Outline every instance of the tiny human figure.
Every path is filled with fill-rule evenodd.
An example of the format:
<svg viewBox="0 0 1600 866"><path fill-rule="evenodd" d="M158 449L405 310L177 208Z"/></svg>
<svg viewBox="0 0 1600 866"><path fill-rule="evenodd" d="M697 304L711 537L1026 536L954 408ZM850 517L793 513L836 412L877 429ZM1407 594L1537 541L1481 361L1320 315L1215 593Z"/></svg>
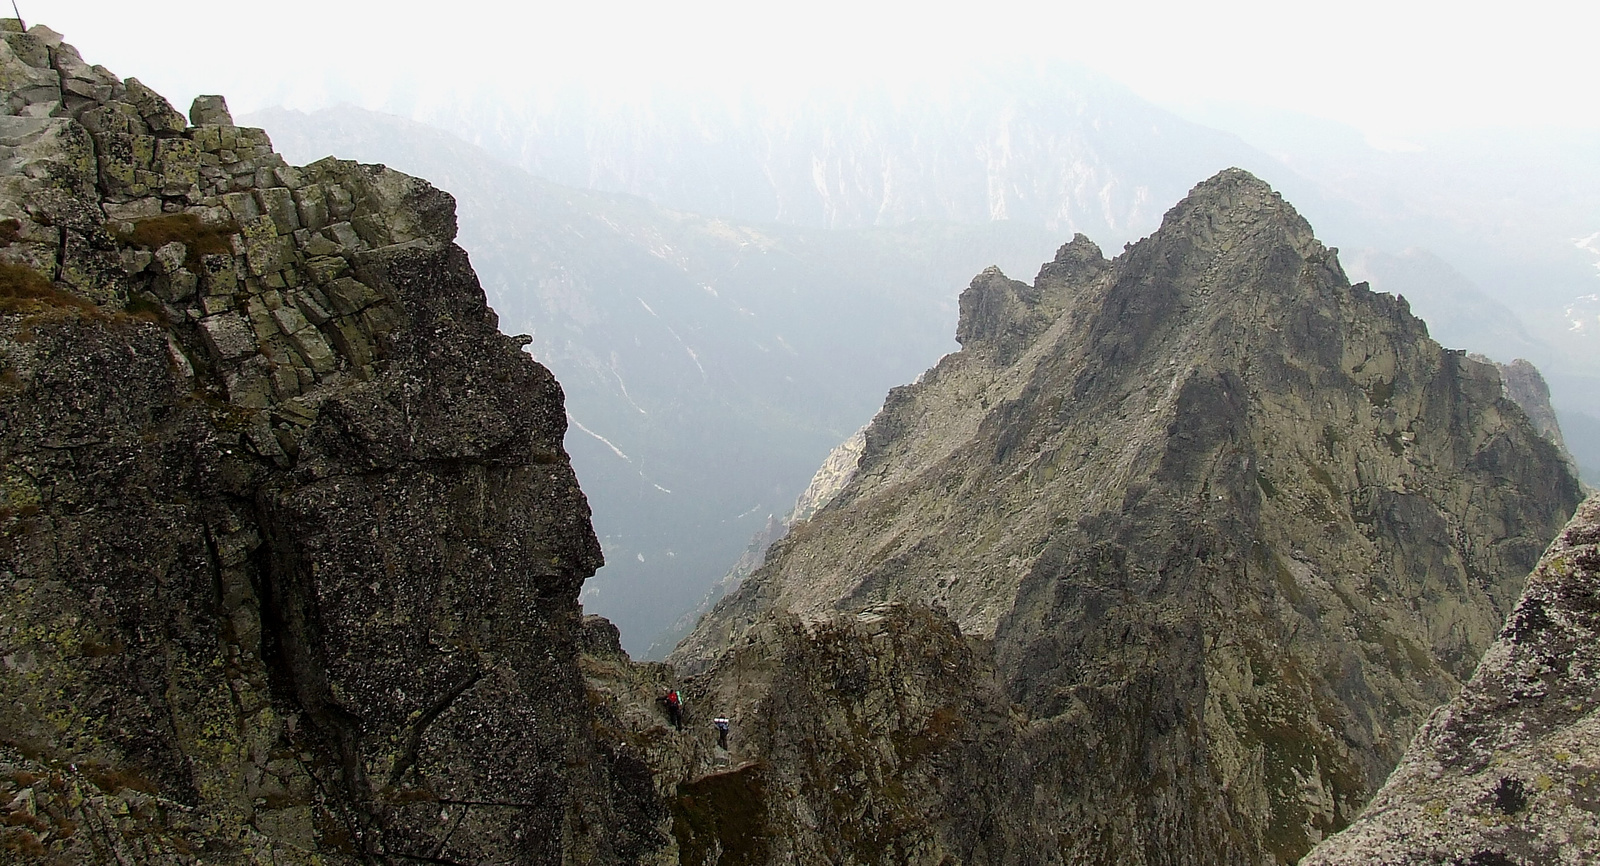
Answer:
<svg viewBox="0 0 1600 866"><path fill-rule="evenodd" d="M727 740L730 724L729 718L719 716L712 721L718 732L718 747L724 750L727 750Z"/></svg>
<svg viewBox="0 0 1600 866"><path fill-rule="evenodd" d="M666 695L658 700L666 707L669 719L673 726L678 731L682 731L683 709L681 696L677 690L673 689L668 691Z"/></svg>

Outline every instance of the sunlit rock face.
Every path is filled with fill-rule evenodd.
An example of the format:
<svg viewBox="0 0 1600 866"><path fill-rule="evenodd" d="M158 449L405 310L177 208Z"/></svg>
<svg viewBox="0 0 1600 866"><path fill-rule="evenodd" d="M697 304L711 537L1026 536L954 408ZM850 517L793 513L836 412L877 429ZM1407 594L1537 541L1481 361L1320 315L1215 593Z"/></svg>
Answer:
<svg viewBox="0 0 1600 866"><path fill-rule="evenodd" d="M1402 300L1348 284L1335 255L1280 196L1248 173L1230 169L1203 183L1167 214L1160 230L1109 262L1080 235L1028 285L988 270L961 297L960 351L890 396L868 431L854 478L833 501L770 550L765 565L713 610L670 659L695 676L691 695L760 734L742 748L760 770L769 834L795 852L846 862L891 862L888 850L981 863L1291 863L1354 817L1387 775L1428 713L1455 695L1499 630L1541 551L1578 504L1579 489L1560 453L1503 394L1497 369L1436 345Z"/></svg>
<svg viewBox="0 0 1600 866"><path fill-rule="evenodd" d="M1600 847L1600 711L1600 498L1590 498L1546 552L1502 631L1461 693L1429 718L1389 779L1352 826L1321 844L1302 862L1319 866L1339 864L1573 864L1591 862Z"/></svg>
<svg viewBox="0 0 1600 866"><path fill-rule="evenodd" d="M0 156L0 695L0 849L6 862L103 863L637 862L668 842L650 780L620 774L593 738L577 663L579 586L601 563L587 508L561 444L565 423L560 386L499 330L455 233L454 200L424 182L386 169L329 159L299 169L285 164L260 130L235 127L220 97L198 98L187 120L148 88L85 62L52 31L0 21Z"/></svg>

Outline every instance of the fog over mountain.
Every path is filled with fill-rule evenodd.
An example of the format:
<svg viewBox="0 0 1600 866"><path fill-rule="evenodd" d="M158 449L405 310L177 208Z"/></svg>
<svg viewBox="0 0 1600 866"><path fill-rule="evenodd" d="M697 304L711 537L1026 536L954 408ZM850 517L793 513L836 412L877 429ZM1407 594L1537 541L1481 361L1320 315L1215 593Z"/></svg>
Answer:
<svg viewBox="0 0 1600 866"><path fill-rule="evenodd" d="M486 92L440 104L409 106L408 113L437 127L453 130L534 174L568 185L635 194L677 208L738 219L832 228L894 225L922 218L969 222L1004 220L1039 224L1057 233L1079 231L1131 240L1154 229L1167 202L1215 165L1248 160L1254 153L1234 136L1184 120L1098 74L1072 65L995 62L961 77L904 84L869 82L820 86L780 96L749 91L730 94L661 87L627 100L609 100L579 87L543 99L516 101Z"/></svg>
<svg viewBox="0 0 1600 866"><path fill-rule="evenodd" d="M636 652L694 604L773 514L784 514L829 450L870 418L888 387L910 378L954 345L955 294L969 274L997 261L1009 268L1029 266L1052 246L1053 233L1024 223L916 223L890 228L836 231L741 223L666 209L636 197L588 192L539 180L448 134L400 118L347 108L314 113L266 112L253 117L291 159L310 162L332 151L432 178L458 198L462 238L505 332L531 335L530 352L556 372L566 395L570 424L566 441L592 508L608 564L584 589L587 607L613 618Z"/></svg>
<svg viewBox="0 0 1600 866"><path fill-rule="evenodd" d="M1527 356L1545 371L1580 465L1599 466L1600 399L1591 387L1593 341L1563 333L1565 309L1592 276L1582 248L1545 242L1582 223L1582 172L1570 188L1517 199L1513 177L1456 185L1486 158L1466 144L1446 163L1377 150L1351 129L1290 117L1263 133L1260 118L1218 114L1267 147L1167 111L1098 74L1067 64L999 63L952 86L870 84L825 86L768 99L662 86L629 101L573 88L518 101L501 94L404 105L429 125L346 107L309 113L272 111L252 116L293 160L310 161L333 151L431 178L461 202L462 235L506 330L531 334L533 353L554 369L569 394L569 447L594 508L608 563L586 590L586 605L620 623L628 648L641 651L738 559L749 539L785 512L829 449L871 418L889 384L907 380L953 347L954 297L971 274L989 265L1026 278L1067 238L1080 231L1110 247L1143 237L1196 181L1231 164L1274 179L1347 253L1353 277L1406 297L1442 342L1505 360ZM1495 216L1495 203L1524 218L1508 229ZM1519 175L1531 186L1547 180L1527 164Z"/></svg>
<svg viewBox="0 0 1600 866"><path fill-rule="evenodd" d="M1600 287L1600 251L1594 239L1600 228L1600 131L1579 129L1510 129L1489 127L1416 134L1380 150L1354 128L1300 113L1229 104L1203 104L1180 110L1186 117L1233 131L1311 183L1319 197L1334 204L1321 219L1337 231L1345 248L1380 248L1391 254L1417 247L1445 262L1486 295L1513 309L1533 338L1546 345L1537 357L1568 411L1600 416L1600 307L1591 298ZM1429 292L1413 280L1408 291Z"/></svg>
<svg viewBox="0 0 1600 866"><path fill-rule="evenodd" d="M997 61L911 82L821 85L778 95L655 87L626 99L605 99L578 86L523 99L483 91L447 101L393 93L393 108L464 136L537 175L582 187L638 194L670 207L741 219L836 227L897 224L914 219L1031 222L1065 237L1078 230L1106 244L1134 241L1153 230L1163 208L1201 178L1225 166L1239 166L1273 179L1345 250L1424 251L1449 264L1482 293L1515 312L1537 348L1510 342L1471 346L1494 356L1528 351L1548 375L1564 414L1600 415L1600 303L1595 302L1600 246L1600 130L1488 128L1419 133L1377 143L1352 126L1295 111L1210 102L1161 108L1101 74L1070 63ZM1448 290L1410 282L1410 290L1436 298ZM1459 316L1446 305L1439 318Z"/></svg>

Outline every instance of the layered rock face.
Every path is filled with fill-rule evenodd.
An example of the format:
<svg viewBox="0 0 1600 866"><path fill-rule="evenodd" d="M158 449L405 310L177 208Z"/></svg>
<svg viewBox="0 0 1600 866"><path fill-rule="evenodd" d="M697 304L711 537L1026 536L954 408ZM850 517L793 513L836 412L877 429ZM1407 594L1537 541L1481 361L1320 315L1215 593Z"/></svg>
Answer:
<svg viewBox="0 0 1600 866"><path fill-rule="evenodd" d="M424 182L378 167L327 159L301 169L284 164L261 131L234 127L219 97L197 99L188 121L148 88L85 63L55 33L10 25L0 46L7 115L0 117L0 582L0 860L50 863L637 862L667 843L650 779L628 774L593 738L578 666L580 583L601 564L586 505L561 446L565 423L560 386L498 329L455 233L453 200Z"/></svg>
<svg viewBox="0 0 1600 866"><path fill-rule="evenodd" d="M1503 393L1496 369L1437 346L1401 300L1352 285L1303 219L1256 177L1231 169L1196 187L1152 235L1111 262L1079 235L1028 286L987 271L961 297L960 350L912 385L894 390L870 428L855 476L834 501L772 548L765 566L713 610L670 659L696 676L690 695L733 713L738 727L771 732L741 755L762 771L774 848L821 851L835 862L914 862L1053 863L1288 863L1348 823L1382 782L1427 714L1457 693L1516 601L1526 575L1580 498L1563 458ZM877 647L928 643L936 633L971 653L970 664L887 667ZM876 826L876 848L839 844L846 827ZM816 682L810 692L777 681L796 667Z"/></svg>
<svg viewBox="0 0 1600 866"><path fill-rule="evenodd" d="M1323 843L1302 862L1309 864L1417 864L1461 863L1485 866L1589 863L1600 847L1600 700L1600 498L1591 498L1546 552L1510 619L1459 696L1430 717L1383 788L1354 825Z"/></svg>

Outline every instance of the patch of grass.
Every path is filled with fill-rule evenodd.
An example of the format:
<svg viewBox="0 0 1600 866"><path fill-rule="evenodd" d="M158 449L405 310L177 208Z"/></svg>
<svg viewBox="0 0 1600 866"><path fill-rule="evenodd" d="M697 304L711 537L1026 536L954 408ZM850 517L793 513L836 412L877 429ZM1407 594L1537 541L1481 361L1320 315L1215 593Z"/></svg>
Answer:
<svg viewBox="0 0 1600 866"><path fill-rule="evenodd" d="M41 858L46 854L46 850L36 835L25 829L11 829L7 832L0 832L0 851L21 856L36 858Z"/></svg>
<svg viewBox="0 0 1600 866"><path fill-rule="evenodd" d="M1328 457L1331 459L1335 456L1335 450L1338 445L1344 441L1344 436L1332 425L1325 425L1321 439L1321 443Z"/></svg>
<svg viewBox="0 0 1600 866"><path fill-rule="evenodd" d="M111 768L90 766L84 768L85 773L94 784L107 794L114 794L124 789L133 790L152 795L158 793L157 786L135 770L130 768Z"/></svg>
<svg viewBox="0 0 1600 866"><path fill-rule="evenodd" d="M957 739L966 725L958 708L952 704L934 709L923 729L915 734L897 730L892 736L896 750L905 762L917 761L944 748Z"/></svg>
<svg viewBox="0 0 1600 866"><path fill-rule="evenodd" d="M263 808L271 810L279 810L307 804L305 799L288 794L281 793L266 794L263 800Z"/></svg>
<svg viewBox="0 0 1600 866"><path fill-rule="evenodd" d="M31 267L8 262L0 262L0 311L18 313L34 313L45 312L51 309L74 309L91 314L100 314L98 307L86 299L59 289L45 276Z"/></svg>
<svg viewBox="0 0 1600 866"><path fill-rule="evenodd" d="M425 788L397 788L389 786L384 789L382 793L387 802L400 805L424 802L437 802L438 798L436 794ZM276 808L282 808L282 806L273 806L269 795L269 807ZM298 805L300 801L295 801L289 805Z"/></svg>
<svg viewBox="0 0 1600 866"><path fill-rule="evenodd" d="M126 647L120 637L114 637L110 643L103 644L93 640L84 640L80 646L80 651L85 658L100 658L120 654L125 651Z"/></svg>
<svg viewBox="0 0 1600 866"><path fill-rule="evenodd" d="M29 317L22 321L24 328L13 337L16 342L25 343L34 339L31 325L60 321L75 315L83 319L124 324L143 322L166 327L170 326L165 308L160 304L147 298L133 298L128 302L126 310L109 313L90 300L59 288L40 272L25 265L0 261L0 312L22 314ZM9 379L1 384L10 385Z"/></svg>
<svg viewBox="0 0 1600 866"><path fill-rule="evenodd" d="M133 318L164 326L170 325L166 309L161 303L143 294L138 294L130 297L124 309L125 314Z"/></svg>
<svg viewBox="0 0 1600 866"><path fill-rule="evenodd" d="M1304 595L1290 570L1280 557L1267 550L1265 554L1266 565L1270 568L1279 588L1292 605L1299 606L1304 602ZM1255 685L1259 688L1263 683L1259 681Z"/></svg>
<svg viewBox="0 0 1600 866"><path fill-rule="evenodd" d="M240 232L241 228L233 221L218 227L206 226L194 213L175 213L136 221L129 233L112 233L122 243L145 248L153 251L173 241L183 242L187 251L185 267L197 274L202 256L213 254L233 255L233 249L229 237Z"/></svg>
<svg viewBox="0 0 1600 866"><path fill-rule="evenodd" d="M1380 408L1386 408L1391 401L1394 391L1394 385L1393 381L1378 380L1371 388L1366 390L1366 394L1373 405Z"/></svg>
<svg viewBox="0 0 1600 866"><path fill-rule="evenodd" d="M20 788L30 787L38 781L40 777L30 772L18 770L9 774L10 779L14 785Z"/></svg>
<svg viewBox="0 0 1600 866"><path fill-rule="evenodd" d="M1309 472L1313 479L1319 483L1329 493L1330 497L1336 501L1342 498L1342 492L1327 471L1322 467L1312 464L1308 464Z"/></svg>

